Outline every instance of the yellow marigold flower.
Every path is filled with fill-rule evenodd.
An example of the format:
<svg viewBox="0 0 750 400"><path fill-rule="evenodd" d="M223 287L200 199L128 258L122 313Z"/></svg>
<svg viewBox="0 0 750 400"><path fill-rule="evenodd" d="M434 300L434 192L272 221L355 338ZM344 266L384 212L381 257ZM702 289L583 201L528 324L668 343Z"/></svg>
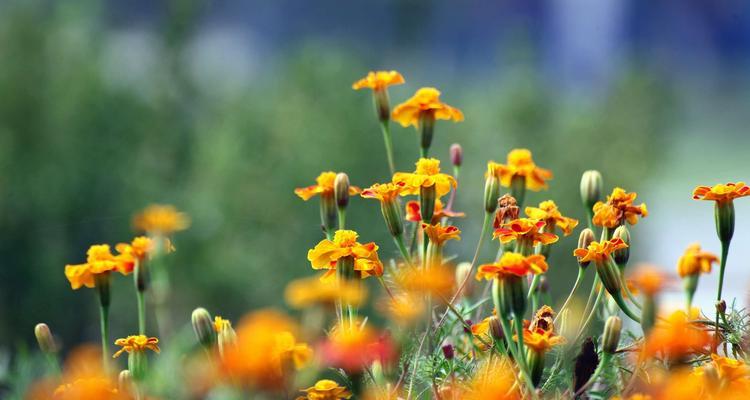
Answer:
<svg viewBox="0 0 750 400"><path fill-rule="evenodd" d="M479 280L483 279L490 280L497 278L502 278L506 275L524 276L530 274L541 274L547 272L548 266L543 255L535 255L523 256L522 254L510 252L505 252L499 261L495 263L480 265L477 272L476 279Z"/></svg>
<svg viewBox="0 0 750 400"><path fill-rule="evenodd" d="M526 327L523 331L523 335L524 345L533 351L542 354L548 351L552 347L564 343L564 338L555 334L553 330L545 330L540 328L532 329ZM518 336L514 334L514 340L518 341Z"/></svg>
<svg viewBox="0 0 750 400"><path fill-rule="evenodd" d="M741 197L750 196L750 187L746 186L744 182L736 182L738 183L717 184L712 187L704 186L699 186L694 189L693 194L693 199L700 200L710 200L720 202L728 202Z"/></svg>
<svg viewBox="0 0 750 400"><path fill-rule="evenodd" d="M464 217L466 213L460 212L456 212L451 210L445 209L445 207L440 199L436 199L435 206L431 223L436 223L445 217L453 218L460 217ZM406 216L405 219L414 222L421 222L422 220L419 201L408 201L405 207Z"/></svg>
<svg viewBox="0 0 750 400"><path fill-rule="evenodd" d="M649 214L645 204L642 204L637 206L633 204L638 194L634 192L629 193L621 188L617 187L613 189L612 194L607 196L607 202L598 201L593 208L594 213L593 220L594 225L610 228L615 228L621 225L626 221L631 225L635 225L638 221L638 216L645 217Z"/></svg>
<svg viewBox="0 0 750 400"><path fill-rule="evenodd" d="M115 271L119 272L125 275L129 274L132 270L127 268L127 266L118 260L116 256L111 253L110 246L105 244L99 245L91 245L87 252L87 262L83 264L65 266L65 275L71 285L72 289L76 290L83 286L93 288L96 284L95 279L97 275L109 273Z"/></svg>
<svg viewBox="0 0 750 400"><path fill-rule="evenodd" d="M222 317L217 315L214 318L213 326L216 333L220 333L223 330L228 329L232 327L231 321L227 319L222 318Z"/></svg>
<svg viewBox="0 0 750 400"><path fill-rule="evenodd" d="M159 354L160 350L158 344L159 340L155 337L148 337L144 335L132 335L125 338L120 338L115 341L115 345L123 347L113 355L113 359L125 352L129 353L134 352L144 352L147 350L151 350Z"/></svg>
<svg viewBox="0 0 750 400"><path fill-rule="evenodd" d="M633 284L642 292L647 296L653 296L662 290L669 280L666 275L655 267L647 265L643 265L636 270L633 274L632 279Z"/></svg>
<svg viewBox="0 0 750 400"><path fill-rule="evenodd" d="M191 222L189 217L184 213L178 211L174 206L170 205L153 204L147 207L135 216L133 220L133 226L138 230L146 232L153 232L162 235L169 235L175 232L184 230L189 227Z"/></svg>
<svg viewBox="0 0 750 400"><path fill-rule="evenodd" d="M548 227L556 226L560 228L565 236L570 235L575 227L578 225L578 220L572 218L566 217L562 215L554 201L548 200L540 203L538 207L526 207L525 212L529 218L544 221Z"/></svg>
<svg viewBox="0 0 750 400"><path fill-rule="evenodd" d="M509 187L514 176L525 176L526 186L529 190L537 191L548 188L546 181L552 179L553 175L551 171L537 166L533 161L531 152L527 149L514 149L507 155L507 165L491 162L488 165L488 170L493 171L498 177L502 186Z"/></svg>
<svg viewBox="0 0 750 400"><path fill-rule="evenodd" d="M392 180L394 184L403 184L404 186L400 194L403 196L408 195L415 195L419 194L422 187L428 187L435 186L436 194L439 197L444 195L450 192L451 187L456 188L457 184L456 180L451 176L440 172L440 161L433 158L421 158L417 161L415 172L411 173L399 172L395 173Z"/></svg>
<svg viewBox="0 0 750 400"><path fill-rule="evenodd" d="M378 246L373 242L368 243L363 245L357 241L358 235L355 231L347 230L339 230L335 232L333 241L325 239L318 243L314 248L309 250L307 258L311 263L313 269L328 269L322 279L328 279L334 275L339 260L344 257L353 257L354 261L354 270L363 278L370 276L381 276L383 273L383 266L378 257Z"/></svg>
<svg viewBox="0 0 750 400"><path fill-rule="evenodd" d="M470 383L468 391L461 399L468 400L484 400L488 399L499 400L519 400L525 397L520 391L521 385L517 380L518 375L511 361L505 357L493 357L484 362L478 369Z"/></svg>
<svg viewBox="0 0 750 400"><path fill-rule="evenodd" d="M297 400L332 400L349 399L352 397L352 393L346 388L338 385L335 381L324 379L316 382L314 386L300 391L307 393L303 396L297 397Z"/></svg>
<svg viewBox="0 0 750 400"><path fill-rule="evenodd" d="M491 344L496 340L503 340L504 334L502 327L494 309L493 314L476 324L471 325L471 333L473 336L473 342L480 350L484 351L489 349Z"/></svg>
<svg viewBox="0 0 750 400"><path fill-rule="evenodd" d="M558 236L554 234L546 232L541 232L540 229L544 227L546 223L544 221L527 218L519 218L500 225L500 227L495 230L493 234L494 238L499 238L500 242L504 244L516 240L520 240L535 245L540 244L550 244L558 241Z"/></svg>
<svg viewBox="0 0 750 400"><path fill-rule="evenodd" d="M376 199L382 202L392 201L400 194L404 186L404 183L394 184L396 183L387 183L383 184L375 183L370 187L365 189L360 193L361 197L366 198L371 198Z"/></svg>
<svg viewBox="0 0 750 400"><path fill-rule="evenodd" d="M293 281L288 284L285 291L285 298L288 304L294 308L302 308L320 305L327 307L333 307L338 300L355 307L361 305L367 297L367 292L364 286L352 282L344 281L338 282L334 280L322 280L317 277L311 277Z"/></svg>
<svg viewBox="0 0 750 400"><path fill-rule="evenodd" d="M718 372L719 378L730 382L743 379L747 380L750 376L750 369L746 363L740 360L720 356L716 354L711 354L712 362Z"/></svg>
<svg viewBox="0 0 750 400"><path fill-rule="evenodd" d="M455 274L448 266L442 265L433 265L428 269L417 267L407 267L401 268L395 273L394 280L403 289L408 292L420 294L430 294L434 296L445 296L449 295L454 286L455 280Z"/></svg>
<svg viewBox="0 0 750 400"><path fill-rule="evenodd" d="M433 113L436 120L452 120L456 122L464 121L464 114L458 109L450 106L440 101L439 97L441 93L436 88L426 87L418 90L413 97L401 104L395 107L392 114L392 118L404 127L413 126L418 127L422 114L427 113Z"/></svg>
<svg viewBox="0 0 750 400"><path fill-rule="evenodd" d="M305 201L317 195L328 195L333 196L334 190L334 185L337 173L330 171L322 172L316 179L316 184L309 186L295 189L294 193ZM350 186L349 191L350 196L358 194L361 190L359 187L354 186Z"/></svg>
<svg viewBox="0 0 750 400"><path fill-rule="evenodd" d="M352 85L352 89L357 90L368 88L377 91L384 90L389 86L403 84L405 81L402 75L398 72L394 70L389 71L372 71L367 74L367 76L357 81Z"/></svg>
<svg viewBox="0 0 750 400"><path fill-rule="evenodd" d="M176 250L169 239L163 238L163 242L161 245L161 250L157 249L158 244L154 239L144 236L140 236L133 239L132 243L119 243L114 247L119 254L115 258L120 265L119 270L125 274L128 274L133 271L136 261L140 262L147 258L153 256L155 252L162 251L169 253Z"/></svg>
<svg viewBox="0 0 750 400"><path fill-rule="evenodd" d="M680 310L673 313L664 320L658 320L656 324L649 334L645 343L643 351L646 356L653 356L657 354L661 354L669 359L676 360L690 354L699 353L704 353L707 347L711 342L711 337L705 329L698 325L690 322L693 317L698 317L691 315L689 319L689 315L684 311Z"/></svg>
<svg viewBox="0 0 750 400"><path fill-rule="evenodd" d="M712 264L719 262L719 258L715 254L701 250L700 244L694 243L689 246L680 258L678 262L678 272L681 277L700 274L701 273L710 273L712 268Z"/></svg>
<svg viewBox="0 0 750 400"><path fill-rule="evenodd" d="M448 240L460 240L461 231L457 227L449 225L450 226L445 226L439 223L430 225L431 224L422 223L422 227L430 242L437 246L441 246Z"/></svg>
<svg viewBox="0 0 750 400"><path fill-rule="evenodd" d="M605 242L593 242L585 249L581 248L575 249L573 255L579 258L579 262L604 262L610 255L613 252L620 249L627 248L627 244L625 244L623 240L619 238L615 238Z"/></svg>

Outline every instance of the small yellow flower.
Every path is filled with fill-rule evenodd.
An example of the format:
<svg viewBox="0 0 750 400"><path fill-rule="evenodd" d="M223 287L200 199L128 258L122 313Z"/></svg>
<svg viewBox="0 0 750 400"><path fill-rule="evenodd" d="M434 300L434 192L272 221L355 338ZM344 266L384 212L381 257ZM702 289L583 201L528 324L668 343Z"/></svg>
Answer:
<svg viewBox="0 0 750 400"><path fill-rule="evenodd" d="M581 248L575 249L573 255L579 258L579 262L604 262L610 255L614 251L628 247L621 238L616 238L602 243L594 241L585 249Z"/></svg>
<svg viewBox="0 0 750 400"><path fill-rule="evenodd" d="M155 337L148 337L144 335L132 335L125 338L120 338L115 341L115 345L123 347L113 355L113 359L125 352L129 353L134 352L144 352L147 350L151 350L157 353L160 353L160 349L158 345L159 340Z"/></svg>
<svg viewBox="0 0 750 400"><path fill-rule="evenodd" d="M510 252L505 252L498 262L490 264L479 265L475 279L479 280L483 279L490 280L497 278L501 279L507 275L524 276L530 274L541 274L547 272L548 266L543 255L535 255L523 256L522 254Z"/></svg>
<svg viewBox="0 0 750 400"><path fill-rule="evenodd" d="M648 216L648 211L645 204L637 205L633 204L638 194L634 192L628 193L623 188L616 187L613 191L611 195L607 196L607 202L598 201L593 207L594 212L593 221L594 225L610 228L615 228L623 224L627 221L629 224L634 225L638 222L638 216L644 217Z"/></svg>
<svg viewBox="0 0 750 400"><path fill-rule="evenodd" d="M381 276L383 273L383 266L378 257L378 246L373 242L362 244L357 241L358 235L355 231L347 230L339 230L335 232L333 241L325 239L318 243L314 248L309 250L307 258L311 263L313 269L326 269L327 271L323 279L331 278L335 273L338 261L344 257L354 257L354 270L363 278L370 276Z"/></svg>
<svg viewBox="0 0 750 400"><path fill-rule="evenodd" d="M464 120L463 113L458 109L450 106L442 102L439 98L441 93L436 88L426 87L418 90L413 97L401 104L395 107L392 114L392 118L406 128L411 125L418 127L423 113L433 113L435 120L452 120L457 123Z"/></svg>
<svg viewBox="0 0 750 400"><path fill-rule="evenodd" d="M308 200L316 195L328 195L333 196L334 190L334 185L337 173L330 171L322 172L316 179L316 184L309 186L295 189L295 194L305 201ZM355 186L350 186L349 191L349 195L355 195L360 192L360 188Z"/></svg>
<svg viewBox="0 0 750 400"><path fill-rule="evenodd" d="M680 258L678 262L678 272L681 277L700 274L701 273L710 273L712 268L712 264L719 262L719 258L715 254L701 250L700 244L694 243L689 246Z"/></svg>
<svg viewBox="0 0 750 400"><path fill-rule="evenodd" d="M526 207L525 212L529 218L544 221L548 227L555 226L559 227L563 232L564 236L570 235L575 227L578 225L578 220L572 218L566 217L562 215L554 201L550 200L540 202L539 207Z"/></svg>
<svg viewBox="0 0 750 400"><path fill-rule="evenodd" d="M352 85L352 89L357 90L368 88L376 91L380 91L385 89L389 86L403 84L405 81L402 75L398 72L394 70L389 71L372 71L367 74L367 76L357 81Z"/></svg>
<svg viewBox="0 0 750 400"><path fill-rule="evenodd" d="M541 232L540 229L544 227L546 223L544 221L527 218L520 218L501 225L501 226L494 231L493 237L497 238L504 244L516 240L520 240L535 244L550 244L558 241L558 236L548 232Z"/></svg>
<svg viewBox="0 0 750 400"><path fill-rule="evenodd" d="M436 194L439 197L445 195L450 191L451 187L456 188L457 184L456 180L451 176L440 172L440 161L433 158L428 159L424 158L420 158L417 162L415 172L411 173L398 172L394 175L392 180L394 184L403 185L403 188L400 194L403 196L408 195L415 195L419 194L422 187L428 187L435 186Z"/></svg>
<svg viewBox="0 0 750 400"><path fill-rule="evenodd" d="M520 176L525 177L526 187L531 190L536 191L548 188L546 181L552 179L553 175L551 171L537 166L533 161L531 152L527 149L514 149L507 155L507 165L491 162L488 165L488 171L493 171L498 177L502 186L507 187L511 187L511 182L515 176Z"/></svg>
<svg viewBox="0 0 750 400"><path fill-rule="evenodd" d="M332 400L349 399L352 397L352 393L346 388L338 385L335 381L324 379L316 382L314 386L300 391L307 393L305 394L307 395L298 397L296 400Z"/></svg>
<svg viewBox="0 0 750 400"><path fill-rule="evenodd" d="M140 262L148 258L152 257L157 250L157 242L152 238L144 236L140 236L133 239L132 243L119 243L114 247L119 254L116 256L117 262L121 264L120 268L126 271L122 273L128 274L133 271L136 261ZM175 251L174 247L169 239L163 238L162 246L160 251L168 253Z"/></svg>
<svg viewBox="0 0 750 400"><path fill-rule="evenodd" d="M720 202L728 202L741 197L750 196L750 187L746 186L744 182L736 182L738 183L717 184L712 187L704 186L699 186L694 189L693 194L693 199L700 200L710 200Z"/></svg>
<svg viewBox="0 0 750 400"><path fill-rule="evenodd" d="M92 245L87 252L87 262L83 264L69 265L65 265L65 274L71 285L72 289L76 290L83 286L93 288L96 284L95 279L97 275L105 274L116 271L126 275L130 273L132 269L128 269L127 265L111 253L110 246L105 244L99 245Z"/></svg>
<svg viewBox="0 0 750 400"><path fill-rule="evenodd" d="M169 205L154 204L147 207L135 216L133 220L133 226L138 230L146 232L152 232L161 235L169 235L175 232L187 229L190 225L190 218L184 213L178 211L174 206Z"/></svg>
<svg viewBox="0 0 750 400"><path fill-rule="evenodd" d="M422 223L422 227L430 242L437 246L442 246L447 240L460 240L461 231L456 226L445 226L439 223L435 224L430 224Z"/></svg>
<svg viewBox="0 0 750 400"><path fill-rule="evenodd" d="M401 192L404 186L404 183L397 184L391 183L387 183L383 184L375 183L370 187L363 190L359 195L364 198L369 198L376 199L382 202L387 202L396 199Z"/></svg>
<svg viewBox="0 0 750 400"><path fill-rule="evenodd" d="M222 317L218 315L214 317L214 321L213 325L215 333L219 333L223 330L227 329L231 329L232 325L230 320L222 318Z"/></svg>

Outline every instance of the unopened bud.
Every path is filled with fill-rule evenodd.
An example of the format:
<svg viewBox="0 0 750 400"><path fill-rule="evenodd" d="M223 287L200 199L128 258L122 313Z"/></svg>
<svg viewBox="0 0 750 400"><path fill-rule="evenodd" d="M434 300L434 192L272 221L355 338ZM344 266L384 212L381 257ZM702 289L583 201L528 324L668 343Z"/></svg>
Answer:
<svg viewBox="0 0 750 400"><path fill-rule="evenodd" d="M603 181L602 176L599 171L593 170L588 170L583 173L581 180L580 187L581 199L588 212L592 212L593 205L597 202L601 200L603 187Z"/></svg>
<svg viewBox="0 0 750 400"><path fill-rule="evenodd" d="M450 150L450 156L451 162L455 167L459 167L462 165L463 157L463 153L461 145L457 143L455 143L451 145Z"/></svg>
<svg viewBox="0 0 750 400"><path fill-rule="evenodd" d="M451 360L454 358L455 354L454 347L450 344L446 344L441 347L444 356L447 360Z"/></svg>
<svg viewBox="0 0 750 400"><path fill-rule="evenodd" d="M484 200L484 208L487 213L493 213L497 208L498 204L499 188L500 186L498 177L493 166L494 163L490 162L488 165L487 171L485 175Z"/></svg>
<svg viewBox="0 0 750 400"><path fill-rule="evenodd" d="M54 339L50 330L47 324L43 323L38 323L35 327L34 331L37 342L41 351L48 354L56 353L57 349Z"/></svg>
<svg viewBox="0 0 750 400"><path fill-rule="evenodd" d="M343 209L348 205L349 199L349 195L350 185L348 175L345 173L337 173L334 183L334 188L335 200L337 205L339 209Z"/></svg>
<svg viewBox="0 0 750 400"><path fill-rule="evenodd" d="M587 249L590 244L594 241L594 234L592 230L587 228L582 230L579 236L578 243L578 248ZM578 257L578 262L579 266L583 268L587 267L591 263L588 261L582 262L580 257Z"/></svg>
<svg viewBox="0 0 750 400"><path fill-rule="evenodd" d="M725 300L721 300L716 302L716 310L721 314L725 314L727 309L726 302Z"/></svg>
<svg viewBox="0 0 750 400"><path fill-rule="evenodd" d="M615 250L612 254L614 260L620 270L623 270L626 266L628 262L630 253L630 244L631 240L629 230L625 225L621 225L615 230L613 235L613 239L619 238L628 246L621 249Z"/></svg>
<svg viewBox="0 0 750 400"><path fill-rule="evenodd" d="M211 348L216 342L216 331L215 333L213 322L209 313L206 309L201 307L202 308L197 308L193 311L191 320L194 331L201 345L207 348Z"/></svg>
<svg viewBox="0 0 750 400"><path fill-rule="evenodd" d="M494 340L499 342L504 340L504 332L498 316L494 315L489 318L489 323L490 333Z"/></svg>
<svg viewBox="0 0 750 400"><path fill-rule="evenodd" d="M131 372L128 370L122 370L118 376L118 388L121 393L128 394L132 392L133 385Z"/></svg>
<svg viewBox="0 0 750 400"><path fill-rule="evenodd" d="M606 353L613 354L615 353L619 344L620 337L621 335L622 321L619 317L615 316L610 316L605 323L603 335L602 346L602 351Z"/></svg>

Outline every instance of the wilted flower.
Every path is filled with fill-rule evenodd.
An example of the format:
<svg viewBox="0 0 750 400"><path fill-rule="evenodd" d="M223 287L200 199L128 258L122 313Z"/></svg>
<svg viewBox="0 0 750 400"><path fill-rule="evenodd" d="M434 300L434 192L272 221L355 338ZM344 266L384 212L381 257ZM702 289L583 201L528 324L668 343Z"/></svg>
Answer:
<svg viewBox="0 0 750 400"><path fill-rule="evenodd" d="M400 194L403 196L408 195L415 195L420 193L421 188L426 187L434 187L438 197L442 196L450 192L451 187L455 188L457 184L455 179L451 176L440 172L440 161L433 158L421 158L417 161L415 172L412 173L398 172L394 174L392 179L394 184L403 184L404 187Z"/></svg>
<svg viewBox="0 0 750 400"><path fill-rule="evenodd" d="M158 235L169 235L175 232L187 229L190 225L190 218L184 213L178 211L174 206L170 205L153 204L147 207L139 213L134 216L133 225L138 231L151 232Z"/></svg>
<svg viewBox="0 0 750 400"><path fill-rule="evenodd" d="M538 167L533 161L531 152L527 149L514 149L507 155L507 164L495 164L495 168L496 172L500 178L501 185L505 187L511 187L511 183L514 177L521 177L525 178L525 187L531 190L536 191L547 188L546 181L552 179L552 172L546 169Z"/></svg>
<svg viewBox="0 0 750 400"><path fill-rule="evenodd" d="M313 269L327 269L324 279L332 277L335 273L337 266L339 260L345 257L352 257L354 260L354 270L362 279L372 275L379 276L383 274L383 266L378 257L378 246L373 242L362 244L357 242L358 234L350 230L339 230L335 233L333 241L325 239L318 243L314 248L309 250L307 258L311 263Z"/></svg>
<svg viewBox="0 0 750 400"><path fill-rule="evenodd" d="M578 225L578 220L572 218L566 217L562 215L554 201L548 200L540 203L538 207L526 207L525 212L530 219L534 219L544 221L547 227L552 227L556 226L560 228L565 236L570 235L575 227Z"/></svg>
<svg viewBox="0 0 750 400"><path fill-rule="evenodd" d="M305 392L305 396L301 396L297 397L297 400L332 400L349 399L352 397L352 393L347 388L340 386L334 381L325 379L316 382L314 386L302 390L300 391Z"/></svg>
<svg viewBox="0 0 750 400"><path fill-rule="evenodd" d="M629 224L634 225L638 223L638 216L646 217L648 212L645 204L635 205L633 204L638 194L634 192L628 193L623 188L615 187L611 195L607 196L607 202L598 201L593 207L594 214L593 221L594 225L610 228L615 228L627 221Z"/></svg>
<svg viewBox="0 0 750 400"><path fill-rule="evenodd" d="M426 113L430 115L436 120L452 120L456 122L463 121L464 117L461 111L442 102L439 97L441 93L436 88L425 87L418 90L414 96L394 108L392 115L393 120L398 122L405 127L412 125L418 128Z"/></svg>

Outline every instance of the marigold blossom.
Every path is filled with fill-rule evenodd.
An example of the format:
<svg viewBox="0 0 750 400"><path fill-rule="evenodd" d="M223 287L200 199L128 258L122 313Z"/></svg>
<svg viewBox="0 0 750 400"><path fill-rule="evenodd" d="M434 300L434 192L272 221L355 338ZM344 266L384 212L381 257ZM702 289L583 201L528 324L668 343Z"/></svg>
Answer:
<svg viewBox="0 0 750 400"><path fill-rule="evenodd" d="M684 311L680 310L674 312L664 320L658 320L656 324L649 334L643 349L646 356L653 356L657 354L661 354L670 359L679 359L687 355L697 353L706 353L706 348L711 342L711 337L705 329L698 325L690 322L693 317L698 317L691 315L689 319L689 315Z"/></svg>
<svg viewBox="0 0 750 400"><path fill-rule="evenodd" d="M426 87L418 90L414 96L394 108L392 115L393 120L399 122L403 127L407 127L411 125L418 127L423 114L426 113L433 113L435 120L452 120L456 122L464 121L464 115L460 110L444 103L440 99L440 91L434 88Z"/></svg>
<svg viewBox="0 0 750 400"><path fill-rule="evenodd" d="M333 380L324 379L316 382L314 386L302 390L300 391L305 392L305 396L300 396L295 400L332 400L349 399L352 397L352 393L345 387L340 386Z"/></svg>
<svg viewBox="0 0 750 400"><path fill-rule="evenodd" d="M446 241L451 240L460 240L461 231L456 227L451 225L445 226L439 223L435 224L430 224L422 223L423 230L428 237L430 242L438 247L443 246Z"/></svg>
<svg viewBox="0 0 750 400"><path fill-rule="evenodd" d="M184 213L178 211L175 207L171 205L154 204L147 207L139 213L134 216L133 221L133 226L138 230L146 232L153 232L159 235L169 235L175 232L187 229L190 225L190 218Z"/></svg>
<svg viewBox="0 0 750 400"><path fill-rule="evenodd" d="M117 262L121 264L121 268L124 269L124 275L133 271L136 261L140 262L153 256L155 252L160 251L168 253L175 251L174 247L169 239L162 238L163 242L160 244L156 242L156 239L144 236L140 236L133 239L132 243L119 243L114 247L118 254L116 257ZM157 246L161 246L161 250L157 250Z"/></svg>
<svg viewBox="0 0 750 400"><path fill-rule="evenodd" d="M621 238L616 238L605 242L593 242L585 249L581 248L575 249L573 255L579 258L579 262L591 262L600 263L605 261L610 255L614 251L628 247Z"/></svg>
<svg viewBox="0 0 750 400"><path fill-rule="evenodd" d="M381 276L383 273L383 266L378 257L378 246L373 242L362 244L357 241L358 235L355 231L347 230L339 230L335 232L333 241L325 239L318 243L314 248L309 250L307 258L311 263L313 269L326 269L327 271L322 279L330 279L335 273L338 262L342 257L352 257L354 260L354 269L362 279L371 276Z"/></svg>
<svg viewBox="0 0 750 400"><path fill-rule="evenodd" d="M527 218L519 218L503 224L493 232L493 236L499 239L501 243L505 244L515 240L528 242L534 245L540 244L550 244L558 241L558 236L552 233L539 231L547 224L544 221Z"/></svg>
<svg viewBox="0 0 750 400"><path fill-rule="evenodd" d="M322 280L317 277L309 277L296 280L289 283L286 288L285 293L286 302L293 308L304 308L319 305L327 307L333 307L337 301L341 301L345 304L351 305L356 307L363 303L367 296L367 291L365 287L356 283L343 280L339 281L331 279Z"/></svg>
<svg viewBox="0 0 750 400"><path fill-rule="evenodd" d="M744 182L736 182L738 183L717 184L712 187L704 186L699 186L694 189L693 194L693 199L698 200L707 200L721 202L728 202L741 197L750 196L750 187L746 186Z"/></svg>
<svg viewBox="0 0 750 400"><path fill-rule="evenodd" d="M527 149L513 149L507 156L507 164L502 164L490 162L487 169L494 171L498 177L502 186L509 188L514 177L519 176L525 178L527 188L534 191L539 191L548 187L546 181L552 179L553 175L551 171L537 166L532 159L532 153Z"/></svg>
<svg viewBox="0 0 750 400"><path fill-rule="evenodd" d="M529 218L544 221L548 227L556 226L560 228L565 236L570 235L575 227L578 225L578 220L572 218L566 217L562 215L554 201L550 200L540 202L539 207L526 207L525 212Z"/></svg>
<svg viewBox="0 0 750 400"><path fill-rule="evenodd" d="M148 337L144 335L132 335L125 338L120 338L115 341L115 345L123 347L113 355L113 359L119 356L124 352L130 353L133 352L144 352L147 350L151 350L159 354L160 350L158 344L159 340L155 337Z"/></svg>
<svg viewBox="0 0 750 400"><path fill-rule="evenodd" d="M535 352L543 354L553 347L563 343L565 341L563 337L555 334L553 330L547 330L540 328L531 329L528 326L523 329L523 340L526 347ZM514 340L518 341L518 336L514 334Z"/></svg>
<svg viewBox="0 0 750 400"><path fill-rule="evenodd" d="M668 282L668 277L661 271L655 267L648 265L642 265L634 272L631 279L634 285L647 296L653 296L660 292Z"/></svg>
<svg viewBox="0 0 750 400"><path fill-rule="evenodd" d="M445 217L451 218L464 217L466 213L460 212L456 212L451 210L445 209L441 199L436 199L435 206L431 223L436 223ZM406 215L405 219L412 222L421 222L422 219L419 202L413 200L406 203L405 209Z"/></svg>
<svg viewBox="0 0 750 400"><path fill-rule="evenodd" d="M612 194L607 196L607 202L598 201L593 207L594 216L592 220L595 225L610 228L615 228L627 221L629 224L634 225L638 223L638 216L645 217L649 214L645 204L635 205L633 204L638 194L634 192L629 193L621 188L617 187L613 189Z"/></svg>
<svg viewBox="0 0 750 400"><path fill-rule="evenodd" d="M352 84L352 89L357 90L369 88L375 91L380 91L385 89L389 86L403 84L405 81L402 75L398 72L394 70L389 71L371 71L363 78Z"/></svg>
<svg viewBox="0 0 750 400"><path fill-rule="evenodd" d="M369 198L376 199L382 202L392 201L398 197L404 187L404 183L394 184L396 183L387 183L383 184L375 183L372 186L361 191L360 196L364 198Z"/></svg>
<svg viewBox="0 0 750 400"><path fill-rule="evenodd" d="M435 187L436 196L440 197L450 192L451 187L456 188L457 183L454 177L440 172L440 161L433 158L420 158L416 163L416 170L412 173L398 172L394 174L392 180L394 184L403 184L403 189L400 194L403 196L410 195L418 195L422 187Z"/></svg>
<svg viewBox="0 0 750 400"><path fill-rule="evenodd" d="M679 260L677 269L680 276L684 277L692 275L696 275L702 273L710 273L712 268L712 263L719 263L719 258L715 254L701 250L700 244L694 243L689 246Z"/></svg>
<svg viewBox="0 0 750 400"><path fill-rule="evenodd" d="M333 196L334 192L334 185L337 173L331 171L327 171L321 173L316 179L316 184L301 188L294 189L295 194L305 201L317 195L326 195ZM354 186L350 186L349 190L349 194L353 196L361 192L361 188Z"/></svg>
<svg viewBox="0 0 750 400"><path fill-rule="evenodd" d="M65 265L65 275L71 285L72 289L76 290L83 286L90 288L96 287L96 276L117 271L127 276L133 270L111 253L110 246L105 244L100 245L91 245L87 252L87 262L82 264L70 265Z"/></svg>
<svg viewBox="0 0 750 400"><path fill-rule="evenodd" d="M360 372L375 361L385 364L392 360L395 355L392 340L386 336L379 336L376 331L367 325L361 327L358 322L352 325L346 324L334 327L326 341L322 343L320 349L324 362L331 366L341 368L350 373Z"/></svg>
<svg viewBox="0 0 750 400"><path fill-rule="evenodd" d="M520 388L522 387L517 380L518 375L511 361L505 357L495 357L487 360L480 366L470 383L467 393L461 398L467 400L484 400L488 399L499 400L519 400L523 398Z"/></svg>
<svg viewBox="0 0 750 400"><path fill-rule="evenodd" d="M475 279L479 280L483 279L490 280L497 278L501 279L506 275L524 276L530 274L541 274L547 272L548 266L543 255L533 255L525 256L519 253L505 252L497 263L479 265Z"/></svg>

